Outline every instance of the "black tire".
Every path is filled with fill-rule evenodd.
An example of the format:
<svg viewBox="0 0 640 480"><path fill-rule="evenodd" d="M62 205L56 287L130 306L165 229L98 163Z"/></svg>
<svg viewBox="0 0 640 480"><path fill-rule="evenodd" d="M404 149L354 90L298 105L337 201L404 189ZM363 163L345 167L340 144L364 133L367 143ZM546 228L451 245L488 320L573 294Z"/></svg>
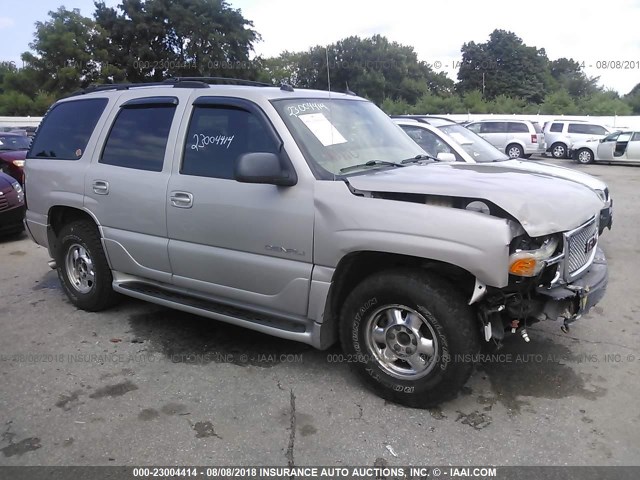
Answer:
<svg viewBox="0 0 640 480"><path fill-rule="evenodd" d="M426 272L408 269L397 269L375 274L367 278L355 288L347 298L342 309L340 327L340 339L344 353L366 385L382 398L411 407L420 408L432 407L455 397L472 373L474 357L480 349L479 332L472 311L463 297L445 280ZM381 351L395 353L404 349L400 354L408 355L415 339L420 343L419 337L414 337L415 329L402 340L402 331L394 330L388 325L382 329L374 329L380 319L389 313L394 314L398 309L408 312L407 318L417 318L421 321L418 331L423 338L432 336L433 356L419 355L426 369L413 375L399 375L404 366L413 367L399 356L395 362L380 361ZM375 336L366 332L383 331L385 341L396 343L370 343ZM401 329L396 322L392 327Z"/></svg>
<svg viewBox="0 0 640 480"><path fill-rule="evenodd" d="M590 149L586 148L581 148L575 153L575 157L574 157L577 162L581 164L588 164L593 163L594 157L593 153Z"/></svg>
<svg viewBox="0 0 640 480"><path fill-rule="evenodd" d="M115 304L120 297L112 288L112 274L102 247L98 230L94 223L82 220L73 222L62 227L58 239L58 245L56 259L58 276L65 292L72 303L79 308L88 311L98 311L103 310ZM89 263L93 274L90 280L86 280L84 288L80 285L75 285L72 279L73 275L69 269L68 255L72 255L72 251L77 251L83 249L86 253L84 264L86 270ZM86 287L89 291L81 291Z"/></svg>
<svg viewBox="0 0 640 480"><path fill-rule="evenodd" d="M525 154L524 153L523 158L528 159L530 159L531 158L533 154Z"/></svg>
<svg viewBox="0 0 640 480"><path fill-rule="evenodd" d="M567 158L568 148L567 150L567 145L561 142L557 142L552 145L550 149L553 158L560 159L562 159Z"/></svg>
<svg viewBox="0 0 640 480"><path fill-rule="evenodd" d="M510 144L506 147L505 152L509 157L514 159L519 158L523 158L524 154L523 148L519 145L514 143L515 144Z"/></svg>

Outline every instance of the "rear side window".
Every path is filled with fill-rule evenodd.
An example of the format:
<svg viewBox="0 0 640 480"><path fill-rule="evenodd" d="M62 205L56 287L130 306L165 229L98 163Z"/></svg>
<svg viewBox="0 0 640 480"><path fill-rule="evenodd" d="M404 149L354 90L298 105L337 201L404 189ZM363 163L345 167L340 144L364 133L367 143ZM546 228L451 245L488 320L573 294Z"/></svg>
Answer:
<svg viewBox="0 0 640 480"><path fill-rule="evenodd" d="M76 160L82 157L94 129L109 100L102 98L69 101L57 104L47 113L38 131L27 157L34 158L46 158L66 160Z"/></svg>
<svg viewBox="0 0 640 480"><path fill-rule="evenodd" d="M563 123L553 123L550 127L549 131L552 132L558 132L556 133L562 132L563 125L561 124Z"/></svg>
<svg viewBox="0 0 640 480"><path fill-rule="evenodd" d="M506 122L481 122L481 128L480 133L506 133Z"/></svg>
<svg viewBox="0 0 640 480"><path fill-rule="evenodd" d="M607 132L608 133L604 127L597 125L587 125L588 129L588 133L594 135L607 135Z"/></svg>
<svg viewBox="0 0 640 480"><path fill-rule="evenodd" d="M529 129L527 125L523 123L517 122L509 122L508 125L508 132L511 133L529 133Z"/></svg>
<svg viewBox="0 0 640 480"><path fill-rule="evenodd" d="M572 123L568 125L568 130L567 128L568 133L585 134L590 134L589 125L585 124L578 124Z"/></svg>
<svg viewBox="0 0 640 480"><path fill-rule="evenodd" d="M105 144L100 163L134 169L158 172L162 170L167 142L176 107L172 105L163 104L155 105L142 105L122 109L117 115Z"/></svg>
<svg viewBox="0 0 640 480"><path fill-rule="evenodd" d="M235 162L240 155L251 152L259 152L278 153L279 148L268 132L263 122L252 113L241 108L230 106L195 106L193 112L186 140L182 166L180 174L226 179L233 179Z"/></svg>

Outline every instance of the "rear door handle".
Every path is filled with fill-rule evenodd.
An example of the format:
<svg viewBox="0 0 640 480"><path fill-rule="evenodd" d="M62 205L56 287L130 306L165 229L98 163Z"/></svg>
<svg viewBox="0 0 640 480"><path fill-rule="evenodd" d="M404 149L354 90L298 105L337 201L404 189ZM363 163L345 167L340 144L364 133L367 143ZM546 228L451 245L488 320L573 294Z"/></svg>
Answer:
<svg viewBox="0 0 640 480"><path fill-rule="evenodd" d="M107 195L109 192L109 184L107 181L99 180L94 180L92 184L92 187L95 194L102 195Z"/></svg>
<svg viewBox="0 0 640 480"><path fill-rule="evenodd" d="M170 199L172 206L179 208L191 208L193 205L193 196L190 192L175 191L170 193Z"/></svg>

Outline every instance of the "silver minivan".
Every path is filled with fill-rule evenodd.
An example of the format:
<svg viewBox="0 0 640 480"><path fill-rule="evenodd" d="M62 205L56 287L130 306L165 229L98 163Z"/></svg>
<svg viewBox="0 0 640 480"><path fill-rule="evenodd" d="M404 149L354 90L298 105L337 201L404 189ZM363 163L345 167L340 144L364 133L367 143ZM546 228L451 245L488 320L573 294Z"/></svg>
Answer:
<svg viewBox="0 0 640 480"><path fill-rule="evenodd" d="M471 130L484 138L501 151L505 152L510 158L528 158L535 154L540 155L546 151L545 138L541 127L538 123L525 120L495 120L491 119L474 121L465 125Z"/></svg>

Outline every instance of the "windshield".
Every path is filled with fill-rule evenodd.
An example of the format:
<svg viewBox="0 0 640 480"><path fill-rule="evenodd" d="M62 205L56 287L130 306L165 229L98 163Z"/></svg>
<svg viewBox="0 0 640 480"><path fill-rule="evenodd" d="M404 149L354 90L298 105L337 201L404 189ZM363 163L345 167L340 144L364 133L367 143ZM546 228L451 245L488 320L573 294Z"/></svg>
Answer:
<svg viewBox="0 0 640 480"><path fill-rule="evenodd" d="M372 103L362 100L331 99L325 98L275 100L273 104L317 175L322 178L331 178L336 175L344 175L341 170L351 174L374 169L395 167L382 162L399 162L426 153L406 135L379 109Z"/></svg>
<svg viewBox="0 0 640 480"><path fill-rule="evenodd" d="M508 160L510 158L497 149L487 141L467 128L457 124L448 124L437 127L451 137L478 163Z"/></svg>
<svg viewBox="0 0 640 480"><path fill-rule="evenodd" d="M23 136L19 135L13 136L0 135L0 150L28 150L29 148L31 139L27 136Z"/></svg>

